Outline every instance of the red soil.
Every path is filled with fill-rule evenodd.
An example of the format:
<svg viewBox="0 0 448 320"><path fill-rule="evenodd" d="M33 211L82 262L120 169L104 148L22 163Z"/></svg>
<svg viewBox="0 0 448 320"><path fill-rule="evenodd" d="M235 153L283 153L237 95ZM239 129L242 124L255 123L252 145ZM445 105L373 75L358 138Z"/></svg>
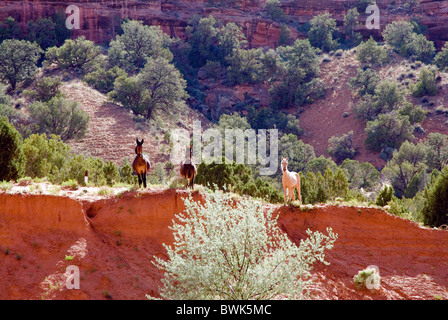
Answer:
<svg viewBox="0 0 448 320"><path fill-rule="evenodd" d="M189 192L182 190L151 189L139 192L126 192L122 195L102 199L72 198L65 196L9 194L0 193L0 256L0 299L145 299L146 294L157 296L162 274L151 262L154 255L163 257L165 252L162 243L171 244L174 236L169 228L176 213L184 210L182 199ZM448 298L448 276L446 272L448 260L448 231L427 229L377 209L340 206L319 206L303 212L296 208L272 206L279 216L278 224L296 244L306 235L306 229L322 231L331 226L338 235L334 248L325 254L330 266L316 263L312 273L314 284L311 293L313 299L421 299ZM369 265L379 266L382 287L377 291L355 290L352 276ZM70 265L77 265L81 271L80 289L67 289L65 285L67 277L66 268ZM195 191L194 198L198 200L202 197Z"/></svg>

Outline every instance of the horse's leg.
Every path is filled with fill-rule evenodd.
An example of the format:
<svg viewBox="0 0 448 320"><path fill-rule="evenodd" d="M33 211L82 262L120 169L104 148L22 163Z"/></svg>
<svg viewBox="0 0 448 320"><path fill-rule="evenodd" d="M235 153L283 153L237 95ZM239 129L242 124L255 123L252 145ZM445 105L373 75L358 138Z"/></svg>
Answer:
<svg viewBox="0 0 448 320"><path fill-rule="evenodd" d="M142 176L143 183L145 190L147 186L146 179L146 173L143 173Z"/></svg>
<svg viewBox="0 0 448 320"><path fill-rule="evenodd" d="M139 188L140 188L142 183L142 179L140 174L137 174L138 178Z"/></svg>
<svg viewBox="0 0 448 320"><path fill-rule="evenodd" d="M283 190L284 188L284 204L286 207L287 197L287 189L284 185Z"/></svg>
<svg viewBox="0 0 448 320"><path fill-rule="evenodd" d="M191 178L191 183L190 181L191 185L191 188L194 189L194 179L195 175L193 174Z"/></svg>

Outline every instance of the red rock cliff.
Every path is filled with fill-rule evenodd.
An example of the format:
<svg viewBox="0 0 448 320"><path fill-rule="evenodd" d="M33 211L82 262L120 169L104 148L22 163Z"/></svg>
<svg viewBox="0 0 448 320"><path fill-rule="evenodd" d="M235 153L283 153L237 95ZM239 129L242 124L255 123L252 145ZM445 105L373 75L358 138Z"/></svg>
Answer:
<svg viewBox="0 0 448 320"><path fill-rule="evenodd" d="M123 1L111 0L83 0L74 2L60 1L0 1L0 21L11 15L24 25L29 20L53 14L56 10L61 9L65 11L68 5L77 5L80 9L80 29L74 32L74 36L84 35L88 38L98 43L107 43L115 34L118 26L123 18L127 18L141 20L148 24L158 25L170 35L183 38L185 34L185 28L189 20L195 15L205 16L211 14L223 21L234 21L242 27L252 47L269 46L274 46L278 40L281 25L263 17L263 11L264 1L238 1L238 7L231 8L227 6L217 7L211 7L206 0L182 0L178 1L166 0L127 0ZM405 1L377 0L380 11L381 29L392 20L416 18L423 24L428 27L428 34L431 40L444 41L448 39L448 1L421 0L414 8L408 8L404 6ZM308 0L292 1L282 1L281 6L291 19L298 25L307 21L315 15L329 11L341 26L343 22L343 15L357 2L353 0ZM292 38L297 38L303 36L292 24L290 28ZM381 32L377 30L370 31L362 27L360 31L367 35L372 34L378 36ZM367 15L363 14L360 19L365 21Z"/></svg>

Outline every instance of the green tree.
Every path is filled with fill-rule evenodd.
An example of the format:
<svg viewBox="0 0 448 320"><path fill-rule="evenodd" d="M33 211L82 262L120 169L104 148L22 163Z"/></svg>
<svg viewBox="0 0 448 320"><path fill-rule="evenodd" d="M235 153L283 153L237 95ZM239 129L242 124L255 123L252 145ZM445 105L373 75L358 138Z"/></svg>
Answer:
<svg viewBox="0 0 448 320"><path fill-rule="evenodd" d="M101 92L106 94L114 89L114 83L117 78L121 76L127 76L126 72L118 66L114 66L113 68L107 69L103 67L100 67L84 76L83 81L97 90Z"/></svg>
<svg viewBox="0 0 448 320"><path fill-rule="evenodd" d="M264 8L268 17L272 20L278 22L284 22L287 18L285 13L283 9L281 8L280 1L278 0L267 0Z"/></svg>
<svg viewBox="0 0 448 320"><path fill-rule="evenodd" d="M328 169L326 168L330 168L333 172L336 171L337 167L336 163L330 158L327 158L322 155L321 156L311 159L306 165L304 171L307 172L313 172L316 174L320 173L323 174Z"/></svg>
<svg viewBox="0 0 448 320"><path fill-rule="evenodd" d="M429 133L427 140L424 143L426 147L427 152L426 157L426 162L430 171L435 170L441 171L443 167L448 164L448 136L440 133Z"/></svg>
<svg viewBox="0 0 448 320"><path fill-rule="evenodd" d="M312 45L324 51L329 51L335 49L337 45L337 41L333 38L333 34L336 30L336 20L332 18L329 13L325 13L314 17L310 21L310 29L308 33L308 37Z"/></svg>
<svg viewBox="0 0 448 320"><path fill-rule="evenodd" d="M434 59L434 63L436 64L440 71L445 71L446 73L448 66L448 43L445 43L444 46L441 51L439 51L436 55Z"/></svg>
<svg viewBox="0 0 448 320"><path fill-rule="evenodd" d="M295 41L293 45L284 47L276 48L280 57L278 63L278 72L270 81L274 83L269 90L271 98L271 105L276 109L296 107L300 106L305 103L309 95L315 87L315 79L319 72L319 60L317 55L320 49L313 48L308 40L299 39Z"/></svg>
<svg viewBox="0 0 448 320"><path fill-rule="evenodd" d="M18 23L13 17L10 16L5 19L5 21L0 24L0 44L3 40L8 39L15 39L20 40L24 38L23 32Z"/></svg>
<svg viewBox="0 0 448 320"><path fill-rule="evenodd" d="M258 82L262 80L262 69L263 65L260 59L262 53L261 49L251 49L247 50L243 49L234 49L232 54L227 56L226 60L229 66L228 69L228 78L231 84L238 84L247 83L252 84Z"/></svg>
<svg viewBox="0 0 448 320"><path fill-rule="evenodd" d="M340 136L333 136L329 138L328 142L329 146L327 152L335 158L337 163L340 163L346 159L350 159L354 157L357 153L353 146L353 132L352 130L347 133Z"/></svg>
<svg viewBox="0 0 448 320"><path fill-rule="evenodd" d="M356 58L363 63L367 63L372 65L385 63L388 59L387 51L374 40L373 37L370 37L369 40L358 45L356 54Z"/></svg>
<svg viewBox="0 0 448 320"><path fill-rule="evenodd" d="M371 164L367 162L361 163L355 160L345 159L340 166L344 173L347 178L349 184L349 188L354 190L358 190L361 188L368 191L373 191L380 182L380 172Z"/></svg>
<svg viewBox="0 0 448 320"><path fill-rule="evenodd" d="M400 198L403 196L410 198L414 197L416 193L422 189L424 180L423 176L427 167L426 166L424 161L426 156L426 147L422 144L415 145L407 141L405 141L401 146L398 151L394 151L392 159L388 162L382 171L386 178L390 180L395 191L395 195Z"/></svg>
<svg viewBox="0 0 448 320"><path fill-rule="evenodd" d="M355 77L350 78L349 85L352 90L357 90L359 96L363 96L367 94L373 95L375 94L375 90L377 86L380 82L381 78L377 72L373 69L369 68L364 69L358 68L357 73Z"/></svg>
<svg viewBox="0 0 448 320"><path fill-rule="evenodd" d="M359 13L357 9L358 8L352 8L347 11L347 12L344 17L344 22L345 34L346 38L350 44L351 46L355 46L359 44L359 43L362 39L362 35L358 32L355 32L355 28L357 27L358 23Z"/></svg>
<svg viewBox="0 0 448 320"><path fill-rule="evenodd" d="M189 54L190 58L190 62L193 67L200 67L206 64L207 60L218 60L219 54L219 49L217 45L218 37L218 22L211 14L209 17L197 18L191 20L186 28L186 32L191 49Z"/></svg>
<svg viewBox="0 0 448 320"><path fill-rule="evenodd" d="M423 220L424 224L433 227L438 227L444 224L448 224L448 167L444 167L441 172L432 184L425 188L424 193L424 205L422 210Z"/></svg>
<svg viewBox="0 0 448 320"><path fill-rule="evenodd" d="M23 141L20 134L8 120L6 117L0 117L0 181L7 180L5 181L16 180L22 176L24 172L25 157L22 148Z"/></svg>
<svg viewBox="0 0 448 320"><path fill-rule="evenodd" d="M87 40L82 36L74 40L70 39L67 39L62 46L48 48L45 55L45 65L50 65L55 62L59 68L65 70L70 70L82 74L89 72L99 60L101 51L99 47L95 45L93 41Z"/></svg>
<svg viewBox="0 0 448 320"><path fill-rule="evenodd" d="M379 206L386 206L393 199L394 195L394 188L391 186L386 185L378 195L376 199L376 203L375 204Z"/></svg>
<svg viewBox="0 0 448 320"><path fill-rule="evenodd" d="M411 103L407 102L399 109L399 114L408 116L411 124L413 125L417 123L420 123L424 121L426 117L427 111L423 109L423 108L419 106L415 106Z"/></svg>
<svg viewBox="0 0 448 320"><path fill-rule="evenodd" d="M404 100L404 95L397 83L387 80L385 80L375 86L375 92L373 96L367 93L364 94L356 106L355 111L358 117L362 119L371 121L376 119L379 114L393 111L398 109ZM352 85L353 87L356 83L354 79ZM363 92L369 89L366 89L361 88Z"/></svg>
<svg viewBox="0 0 448 320"><path fill-rule="evenodd" d="M435 52L435 48L433 42L429 41L423 34L417 34L415 31L415 23L401 20L399 21L394 21L386 26L386 27L382 34L386 43L392 47L401 55L405 57L409 57L424 62L430 62L434 56Z"/></svg>
<svg viewBox="0 0 448 320"><path fill-rule="evenodd" d="M117 66L129 72L138 71L144 67L148 58L152 58L156 59L162 57L170 61L174 58L168 47L170 43L169 37L157 26L148 26L139 21L132 20L123 22L121 28L123 32L121 35L117 35L115 39L111 40L108 52L108 59L110 67Z"/></svg>
<svg viewBox="0 0 448 320"><path fill-rule="evenodd" d="M47 102L36 102L29 106L30 116L37 124L39 128L38 131L49 135L54 134L59 135L65 141L73 138L80 139L84 136L88 128L89 116L84 111L80 109L76 101L66 100L65 98L56 96Z"/></svg>
<svg viewBox="0 0 448 320"><path fill-rule="evenodd" d="M423 68L420 72L418 80L415 86L411 86L410 90L411 90L413 96L417 97L421 97L427 95L433 96L437 94L438 90L436 82L436 78L435 71L427 68Z"/></svg>
<svg viewBox="0 0 448 320"><path fill-rule="evenodd" d="M26 159L25 170L25 176L32 177L30 178L40 177L38 178L47 177L51 179L53 175L57 175L59 171L70 157L70 147L63 143L59 136L51 135L49 140L45 134L33 134L24 140L23 146L23 150Z"/></svg>
<svg viewBox="0 0 448 320"><path fill-rule="evenodd" d="M50 47L56 46L58 42L56 31L56 23L50 18L40 18L36 21L31 21L33 20L28 21L27 26L28 33L27 38L30 42L35 42L44 50Z"/></svg>
<svg viewBox="0 0 448 320"><path fill-rule="evenodd" d="M377 105L381 108L381 112L389 112L397 108L402 101L403 103L404 97L403 91L400 88L397 83L389 80L385 80L376 86L375 91L376 101Z"/></svg>
<svg viewBox="0 0 448 320"><path fill-rule="evenodd" d="M407 56L407 46L413 37L414 31L414 26L410 22L402 20L398 21L394 21L386 26L386 27L382 33L383 38L387 44L396 50L402 55Z"/></svg>
<svg viewBox="0 0 448 320"><path fill-rule="evenodd" d="M229 22L219 29L217 35L219 51L219 61L225 65L228 62L227 59L229 56L234 55L234 52L245 48L247 44L247 41L241 28L233 22Z"/></svg>
<svg viewBox="0 0 448 320"><path fill-rule="evenodd" d="M34 100L37 100L43 102L48 102L53 98L57 96L64 96L63 92L60 89L63 80L59 77L43 77L35 80L31 88L23 91L23 94Z"/></svg>
<svg viewBox="0 0 448 320"><path fill-rule="evenodd" d="M161 297L167 299L229 299L233 300L270 299L280 295L296 299L303 298L303 291L311 284L304 280L308 275L314 261L318 260L325 264L324 251L332 248L337 237L329 227L327 230L328 236L318 232L307 231L308 238L302 240L298 246L281 232L271 212L264 213L262 202L249 199L240 199L236 204L230 195L218 192L207 194L203 204L199 204L190 197L184 200L186 209L184 214L177 215L172 227L176 241L171 245L166 246L168 259L155 258L155 265L164 272L163 285L160 290Z"/></svg>
<svg viewBox="0 0 448 320"><path fill-rule="evenodd" d="M407 56L408 56L416 60L421 61L427 63L431 62L434 57L436 50L433 42L428 40L425 35L421 34L414 34L411 41L407 44Z"/></svg>
<svg viewBox="0 0 448 320"><path fill-rule="evenodd" d="M170 105L184 101L187 96L185 91L186 83L179 71L165 59L160 57L156 59L149 58L143 70L136 76L128 77L125 75L118 77L115 81L113 91L109 92L108 96L114 101L120 103L125 108L131 110L134 114L143 116L151 120L153 110L160 108L167 107Z"/></svg>
<svg viewBox="0 0 448 320"><path fill-rule="evenodd" d="M367 122L367 125L365 129L367 136L365 143L368 148L375 151L379 151L386 147L399 148L404 141L413 139L414 137L413 133L414 127L410 124L409 117L400 115L395 111L390 113L380 114L376 120Z"/></svg>
<svg viewBox="0 0 448 320"><path fill-rule="evenodd" d="M12 90L15 90L17 85L23 81L32 77L35 73L37 69L37 65L36 65L42 51L38 45L25 40L15 40L7 39L0 43L0 80L8 82Z"/></svg>
<svg viewBox="0 0 448 320"><path fill-rule="evenodd" d="M146 118L150 119L153 111L157 108L163 108L184 101L188 96L185 90L186 86L186 82L178 70L164 58L156 58L158 59L149 58L144 68L139 76L142 84L147 92Z"/></svg>
<svg viewBox="0 0 448 320"><path fill-rule="evenodd" d="M278 44L279 46L290 45L292 41L292 39L290 36L290 30L287 24L283 23L281 26L280 34L279 35Z"/></svg>

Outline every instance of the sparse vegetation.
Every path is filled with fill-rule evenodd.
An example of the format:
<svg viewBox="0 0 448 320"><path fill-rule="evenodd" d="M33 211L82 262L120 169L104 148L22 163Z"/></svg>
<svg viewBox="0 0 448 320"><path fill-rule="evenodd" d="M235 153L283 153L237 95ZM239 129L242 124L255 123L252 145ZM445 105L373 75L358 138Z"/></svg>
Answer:
<svg viewBox="0 0 448 320"><path fill-rule="evenodd" d="M168 254L167 260L156 257L155 265L166 273L160 291L161 297L167 299L271 299L279 295L297 299L304 298L304 291L310 283L307 277L314 261L324 262L324 251L332 248L338 236L327 228L328 235L308 230L308 238L302 240L298 246L291 242L277 227L275 218L270 213L264 214L262 203L251 199L242 199L234 206L234 199L228 194L216 190L207 196L204 204L199 204L188 198L184 199L186 208L185 213L178 215L172 227L175 235L175 244L165 246Z"/></svg>

